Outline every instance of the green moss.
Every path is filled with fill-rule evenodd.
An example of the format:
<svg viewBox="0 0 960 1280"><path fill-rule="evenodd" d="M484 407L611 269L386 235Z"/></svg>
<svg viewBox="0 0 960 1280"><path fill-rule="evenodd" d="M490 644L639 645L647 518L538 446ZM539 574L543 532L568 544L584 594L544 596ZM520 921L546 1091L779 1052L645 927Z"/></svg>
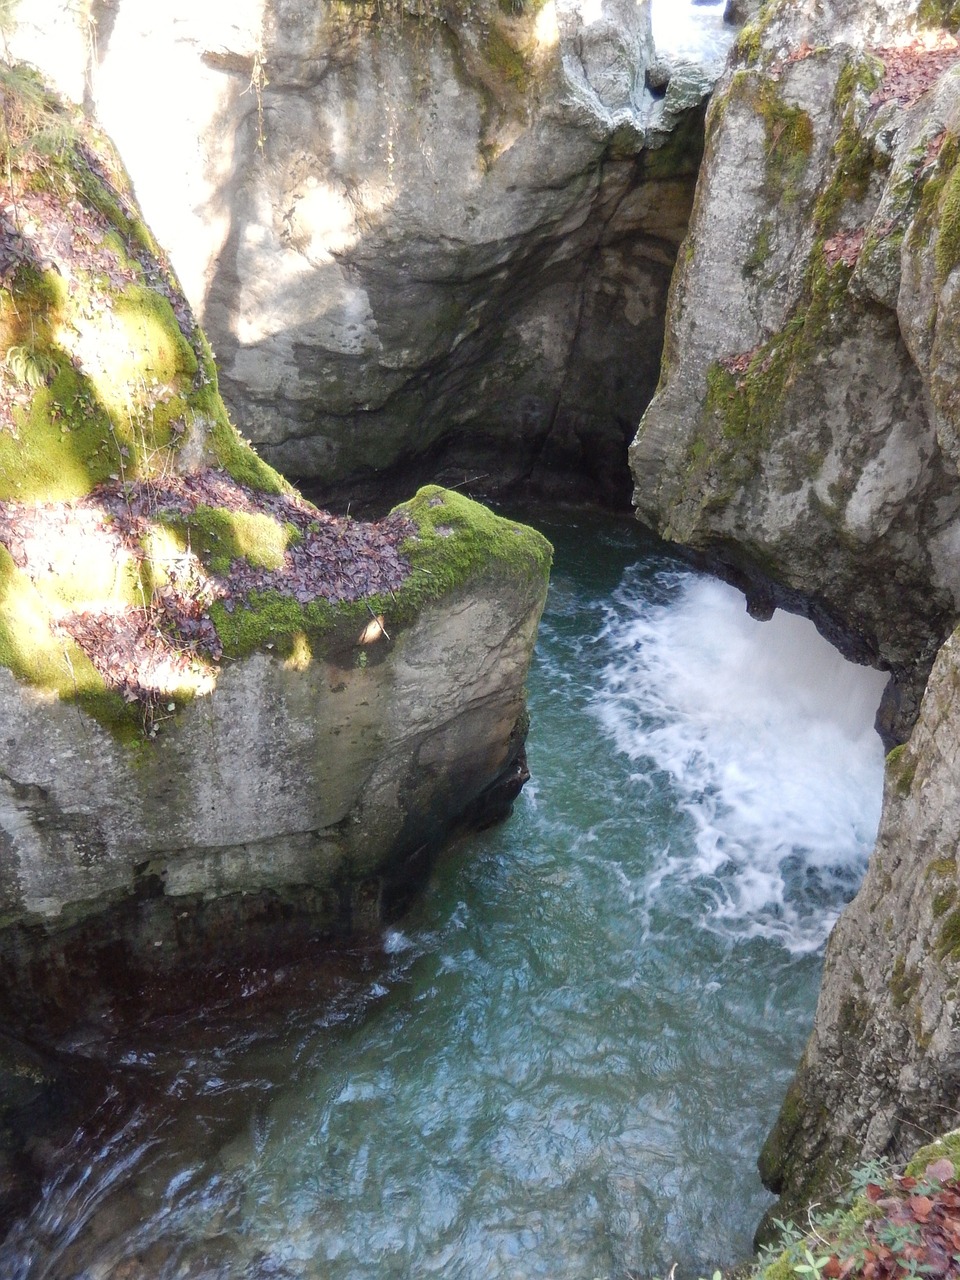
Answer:
<svg viewBox="0 0 960 1280"><path fill-rule="evenodd" d="M383 616L386 634L408 625L430 604L485 583L547 581L553 548L538 532L524 525L497 516L488 509L458 493L430 485L396 509L413 520L417 531L400 548L411 564L411 573L396 593L334 606L323 600L302 605L273 591L253 595L247 606L230 613L219 602L210 611L227 657L241 656L270 644L285 656L305 637L312 652L336 658L355 654L358 634L375 615Z"/></svg>
<svg viewBox="0 0 960 1280"><path fill-rule="evenodd" d="M956 0L921 0L917 15L920 22L925 25L936 27L943 27L953 32L960 32L960 3Z"/></svg>
<svg viewBox="0 0 960 1280"><path fill-rule="evenodd" d="M35 391L28 408L14 408L14 433L0 431L0 499L51 501L82 496L120 470L123 459L120 450L132 442L129 430L119 437L111 420L98 401L88 381L65 359L51 384Z"/></svg>
<svg viewBox="0 0 960 1280"><path fill-rule="evenodd" d="M808 165L813 146L814 135L811 117L803 108L785 104L780 97L777 83L771 79L763 79L758 86L755 99L756 108L764 123L765 141L766 179L769 188L784 204L794 203L798 197L799 185Z"/></svg>
<svg viewBox="0 0 960 1280"><path fill-rule="evenodd" d="M521 93L526 92L530 82L530 69L526 58L511 42L498 26L490 25L483 43L483 55L486 61L498 74L501 78Z"/></svg>
<svg viewBox="0 0 960 1280"><path fill-rule="evenodd" d="M936 1141L920 1148L906 1166L905 1172L908 1176L921 1178L929 1165L942 1158L952 1161L957 1169L960 1170L960 1130L954 1130L944 1135Z"/></svg>
<svg viewBox="0 0 960 1280"><path fill-rule="evenodd" d="M744 261L743 272L744 276L757 274L767 262L771 254L773 238L773 224L770 218L764 218L759 225L753 247Z"/></svg>
<svg viewBox="0 0 960 1280"><path fill-rule="evenodd" d="M934 895L932 906L933 919L938 919L945 915L955 904L957 899L957 892L956 888L949 888L941 891Z"/></svg>
<svg viewBox="0 0 960 1280"><path fill-rule="evenodd" d="M832 161L829 179L819 194L814 211L814 225L822 238L836 229L841 211L848 203L862 201L866 196L872 174L889 166L889 158L877 152L871 139L863 134L858 123L858 107L860 100L866 100L882 81L884 68L879 60L867 55L857 55L847 62L838 78L834 94L834 110L839 122L839 129L832 151Z"/></svg>
<svg viewBox="0 0 960 1280"><path fill-rule="evenodd" d="M945 919L938 934L936 948L937 958L942 961L949 959L953 961L960 960L960 910L954 910Z"/></svg>
<svg viewBox="0 0 960 1280"><path fill-rule="evenodd" d="M744 25L734 44L733 55L736 62L747 67L752 67L758 60L761 52L763 31L760 25L757 21Z"/></svg>
<svg viewBox="0 0 960 1280"><path fill-rule="evenodd" d="M928 878L931 876L945 876L954 877L957 872L957 865L955 859L951 858L941 858L933 861L928 865L925 873Z"/></svg>
<svg viewBox="0 0 960 1280"><path fill-rule="evenodd" d="M277 570L282 567L286 549L301 537L294 526L284 524L268 514L216 509L200 505L194 510L188 519L177 516L161 516L161 523L187 536L192 548L215 573L226 573L232 561L243 558L255 566L268 570Z"/></svg>
<svg viewBox="0 0 960 1280"><path fill-rule="evenodd" d="M945 181L939 206L939 221L935 255L935 261L939 279L944 279L960 261L960 164L955 164Z"/></svg>
<svg viewBox="0 0 960 1280"><path fill-rule="evenodd" d="M0 665L8 668L18 679L55 695L64 701L75 702L90 715L109 728L123 741L130 742L140 737L141 724L138 710L124 703L119 694L109 690L85 653L68 637L54 636L50 628L49 604L14 563L6 548L0 545Z"/></svg>
<svg viewBox="0 0 960 1280"><path fill-rule="evenodd" d="M893 748L886 758L885 764L888 783L894 787L896 794L904 798L910 794L916 774L917 762L908 751L908 744L902 744L897 747Z"/></svg>
<svg viewBox="0 0 960 1280"><path fill-rule="evenodd" d="M840 264L829 270L822 258L822 247L814 250L808 275L808 294L782 330L752 353L748 366L742 374L736 374L717 361L708 369L706 405L719 421L722 440L736 449L729 456L738 481L752 470L760 454L770 443L774 423L783 403L787 389L815 352L822 351L825 332L829 331L834 311L845 292L850 270Z"/></svg>
<svg viewBox="0 0 960 1280"><path fill-rule="evenodd" d="M900 1010L913 1001L919 987L920 975L916 970L907 968L905 959L902 955L898 955L894 963L893 969L889 983L892 1001L895 1009Z"/></svg>

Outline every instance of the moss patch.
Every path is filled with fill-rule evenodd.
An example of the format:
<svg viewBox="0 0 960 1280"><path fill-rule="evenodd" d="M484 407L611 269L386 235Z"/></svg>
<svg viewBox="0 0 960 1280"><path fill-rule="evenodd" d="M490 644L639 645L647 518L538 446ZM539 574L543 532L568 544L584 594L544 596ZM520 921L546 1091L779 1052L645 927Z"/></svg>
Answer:
<svg viewBox="0 0 960 1280"><path fill-rule="evenodd" d="M233 560L244 559L254 566L274 571L282 566L286 549L299 538L299 531L268 514L216 509L200 505L188 518L160 517L162 523L186 536L193 551L202 556L206 565L215 573L225 573Z"/></svg>
<svg viewBox="0 0 960 1280"><path fill-rule="evenodd" d="M937 958L942 961L947 960L955 961L960 960L960 910L954 910L949 913L944 920L937 935L936 950Z"/></svg>
<svg viewBox="0 0 960 1280"><path fill-rule="evenodd" d="M17 678L64 700L74 702L128 743L139 739L140 721L118 694L110 691L85 653L68 637L55 636L50 627L49 603L36 589L28 577L17 568L5 547L0 546L0 665L8 668Z"/></svg>
<svg viewBox="0 0 960 1280"><path fill-rule="evenodd" d="M954 32L960 31L960 4L955 0L921 0L918 12L918 19L922 24L935 27L943 27Z"/></svg>
<svg viewBox="0 0 960 1280"><path fill-rule="evenodd" d="M312 654L352 664L358 650L359 636L374 618L381 617L386 636L412 623L427 605L485 584L547 582L553 549L543 536L527 526L497 516L487 508L458 493L429 485L394 510L413 521L417 531L400 548L412 567L409 576L398 591L335 606L321 599L302 604L273 590L252 595L247 607L230 612L219 602L210 611L227 657L238 657L270 645L286 659L308 646Z"/></svg>
<svg viewBox="0 0 960 1280"><path fill-rule="evenodd" d="M888 784L892 786L899 797L906 798L911 792L918 764L908 749L908 744L902 744L892 749L886 758L885 765Z"/></svg>
<svg viewBox="0 0 960 1280"><path fill-rule="evenodd" d="M889 984L893 1004L895 1009L899 1011L913 1001L919 987L920 977L919 973L914 969L907 967L904 956L898 955L895 960Z"/></svg>
<svg viewBox="0 0 960 1280"><path fill-rule="evenodd" d="M756 107L764 123L765 139L766 179L769 188L786 204L794 203L798 197L799 185L808 165L813 146L814 137L812 120L807 112L799 107L785 104L779 96L778 85L772 80L766 79L761 82L756 98Z"/></svg>
<svg viewBox="0 0 960 1280"><path fill-rule="evenodd" d="M935 260L938 276L943 280L960 262L960 164L955 164L944 183L939 209L939 221L935 255Z"/></svg>

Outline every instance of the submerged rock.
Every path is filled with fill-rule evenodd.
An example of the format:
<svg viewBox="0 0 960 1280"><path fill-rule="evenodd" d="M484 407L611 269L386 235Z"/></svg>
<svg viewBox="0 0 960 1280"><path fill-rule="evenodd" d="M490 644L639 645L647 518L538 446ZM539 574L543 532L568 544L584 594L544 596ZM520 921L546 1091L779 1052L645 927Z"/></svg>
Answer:
<svg viewBox="0 0 960 1280"><path fill-rule="evenodd" d="M689 65L650 94L644 72L654 58L647 2L565 0L318 4L287 0L145 6L123 0L99 13L95 42L64 0L37 0L19 11L13 50L57 76L60 87L91 104L118 145L148 218L171 257L218 355L223 395L242 430L285 474L312 479L323 494L369 497L382 483L441 478L485 493L520 485L626 504L630 486L623 462L635 425L656 384L668 280L687 221L702 140L702 109L710 80Z"/></svg>

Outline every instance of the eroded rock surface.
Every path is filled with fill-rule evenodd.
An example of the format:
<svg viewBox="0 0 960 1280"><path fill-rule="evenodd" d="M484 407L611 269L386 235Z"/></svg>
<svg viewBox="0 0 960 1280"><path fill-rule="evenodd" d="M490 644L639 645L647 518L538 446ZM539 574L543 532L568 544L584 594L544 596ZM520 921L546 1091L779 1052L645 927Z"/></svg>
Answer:
<svg viewBox="0 0 960 1280"><path fill-rule="evenodd" d="M946 188L953 170L959 99L956 44L939 33L928 43L910 36L911 5L834 6L809 22L796 6L772 4L744 33L710 110L705 165L670 310L661 384L631 449L638 512L660 531L726 565L763 595L809 613L854 656L891 668L898 680L883 725L893 741L909 731L932 657L958 615L960 600L955 551L960 529L951 369L956 361L956 323Z"/></svg>
<svg viewBox="0 0 960 1280"><path fill-rule="evenodd" d="M327 515L304 500L236 434L218 394L216 368L188 304L136 211L111 152L82 119L52 98L30 70L0 65L5 117L0 240L0 603L0 1012L22 1019L76 1012L64 985L130 980L130 974L243 957L250 920L263 918L262 942L279 921L314 934L372 927L411 892L446 832L470 813L486 819L505 813L523 780L524 680L546 591L550 545L532 529L501 519L461 495L432 486L373 526Z"/></svg>
<svg viewBox="0 0 960 1280"><path fill-rule="evenodd" d="M796 1210L838 1185L843 1171L865 1157L886 1154L902 1162L934 1132L953 1126L960 1083L960 876L955 855L960 844L960 792L957 787L960 736L960 634L954 633L938 654L912 737L888 757L881 829L863 886L841 917L829 940L814 1030L775 1127L761 1156L761 1171L768 1186L786 1192L785 1209Z"/></svg>
<svg viewBox="0 0 960 1280"><path fill-rule="evenodd" d="M778 602L807 613L848 652L892 670L896 680L881 719L890 739L910 742L890 756L880 839L865 884L831 936L813 1036L760 1164L766 1183L784 1196L778 1213L791 1213L836 1191L857 1160L882 1153L907 1156L922 1138L950 1126L958 1088L956 763L960 710L956 705L960 522L957 268L960 263L960 52L944 6L900 2L803 6L774 1L743 31L708 113L705 163L672 295L661 385L643 420L631 454L640 517L741 580L760 612ZM948 635L936 665L916 721L931 662Z"/></svg>
<svg viewBox="0 0 960 1280"><path fill-rule="evenodd" d="M63 0L38 0L20 10L12 48L56 76L61 88L89 102L118 144L149 222L170 254L219 358L223 393L241 429L284 474L313 478L324 492L371 494L386 475L455 481L489 492L526 481L543 490L626 502L625 448L656 383L668 279L689 215L707 82L693 67L676 68L653 95L644 84L652 49L646 2L418 3L305 4L299 0L145 6L125 0L94 4L86 25Z"/></svg>

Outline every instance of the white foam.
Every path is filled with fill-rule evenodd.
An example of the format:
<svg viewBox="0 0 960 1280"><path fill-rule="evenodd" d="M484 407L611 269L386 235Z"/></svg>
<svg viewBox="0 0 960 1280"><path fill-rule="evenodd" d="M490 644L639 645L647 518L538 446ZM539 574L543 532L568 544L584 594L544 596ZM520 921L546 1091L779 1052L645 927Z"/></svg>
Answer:
<svg viewBox="0 0 960 1280"><path fill-rule="evenodd" d="M694 4L689 0L651 0L651 20L655 45L659 54L674 61L687 61L719 70L736 33L732 26L723 22L724 3Z"/></svg>
<svg viewBox="0 0 960 1280"><path fill-rule="evenodd" d="M767 624L749 618L739 592L719 582L685 573L661 574L659 600L632 588L629 575L616 595L601 639L611 652L593 708L618 748L637 763L636 784L643 787L669 782L690 822L692 841L686 849L674 841L660 851L637 897L650 910L659 896L684 884L696 892L701 923L737 934L775 936L794 951L818 947L860 875L876 834L882 787L882 748L872 724L886 677L881 673L846 662L806 620L779 613Z"/></svg>

